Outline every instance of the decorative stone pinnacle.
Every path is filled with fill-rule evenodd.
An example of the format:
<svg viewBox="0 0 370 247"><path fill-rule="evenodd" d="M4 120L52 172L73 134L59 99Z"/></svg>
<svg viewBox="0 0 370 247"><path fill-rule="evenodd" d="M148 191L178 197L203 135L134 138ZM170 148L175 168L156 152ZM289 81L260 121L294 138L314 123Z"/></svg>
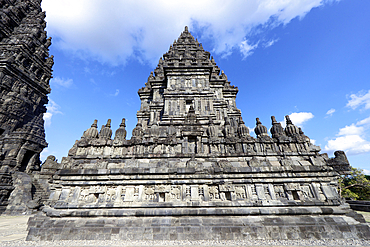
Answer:
<svg viewBox="0 0 370 247"><path fill-rule="evenodd" d="M245 123L242 118L241 116L239 119L239 125L245 124Z"/></svg>
<svg viewBox="0 0 370 247"><path fill-rule="evenodd" d="M271 116L272 121L272 125L273 124L277 123L275 116Z"/></svg>
<svg viewBox="0 0 370 247"><path fill-rule="evenodd" d="M97 124L98 120L95 119L92 125L90 126L96 128L97 128Z"/></svg>
<svg viewBox="0 0 370 247"><path fill-rule="evenodd" d="M188 26L185 26L185 27L184 31L187 32L188 32Z"/></svg>
<svg viewBox="0 0 370 247"><path fill-rule="evenodd" d="M289 116L290 115L286 115L286 117L285 115L286 121L287 126L289 124L293 124Z"/></svg>
<svg viewBox="0 0 370 247"><path fill-rule="evenodd" d="M106 123L105 127L110 128L111 126L111 119L108 119L107 124Z"/></svg>
<svg viewBox="0 0 370 247"><path fill-rule="evenodd" d="M256 118L256 125L262 124L259 118Z"/></svg>
<svg viewBox="0 0 370 247"><path fill-rule="evenodd" d="M126 127L125 120L125 118L123 118L122 120L122 124L121 122L120 127Z"/></svg>

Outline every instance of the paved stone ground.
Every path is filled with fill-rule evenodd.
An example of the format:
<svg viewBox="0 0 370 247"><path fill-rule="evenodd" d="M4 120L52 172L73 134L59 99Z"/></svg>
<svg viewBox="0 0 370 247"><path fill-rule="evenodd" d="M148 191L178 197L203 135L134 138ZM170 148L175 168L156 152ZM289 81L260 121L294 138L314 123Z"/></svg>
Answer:
<svg viewBox="0 0 370 247"><path fill-rule="evenodd" d="M41 242L29 241L25 241L27 234L27 222L30 215L25 215L23 216L0 216L0 247L13 246L21 247L32 246L173 246L233 246L301 246L370 246L370 241L348 240L319 241L317 240L285 241L263 241L259 240L247 241L59 241L53 242L47 241ZM359 212L364 215L365 219L370 223L370 213L366 212Z"/></svg>

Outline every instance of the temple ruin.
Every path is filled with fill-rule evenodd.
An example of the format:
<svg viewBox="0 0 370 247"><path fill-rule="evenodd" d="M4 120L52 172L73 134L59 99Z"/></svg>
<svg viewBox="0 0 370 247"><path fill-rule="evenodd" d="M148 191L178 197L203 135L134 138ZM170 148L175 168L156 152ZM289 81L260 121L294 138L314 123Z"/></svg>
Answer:
<svg viewBox="0 0 370 247"><path fill-rule="evenodd" d="M33 205L38 206L41 199L35 192L42 189L31 173L40 170L40 153L46 146L43 115L46 111L47 96L50 92L49 81L52 75L53 56L49 56L49 47L51 43L51 38L47 38L45 16L41 9L41 0L0 0L0 120L0 213L6 209L9 213L21 213L28 209L24 201L34 201ZM13 197L9 199L13 191Z"/></svg>
<svg viewBox="0 0 370 247"><path fill-rule="evenodd" d="M146 83L138 92L142 104L137 114L137 124L128 141L124 117L113 135L111 119L99 128L97 120L83 133L59 164L53 155L40 166L40 153L46 146L43 115L46 111L47 96L50 92L49 81L52 76L53 56L48 55L51 38L47 38L45 16L41 9L41 0L0 0L0 212L7 214L38 213L29 220L27 240L123 239L128 240L196 240L281 239L370 239L370 231L362 216L351 210L338 193L338 176L349 171L349 163L343 151L335 151L335 158L328 158L327 154L320 154L320 147L313 145L308 137L287 116L285 129L272 115L270 132L257 117L254 130L256 137L251 136L235 103L238 88L233 86L213 58L191 34L187 27L160 60L156 69L150 74Z"/></svg>
<svg viewBox="0 0 370 247"><path fill-rule="evenodd" d="M370 237L369 228L362 217L350 209L338 195L338 176L350 168L345 154L338 150L330 160L326 154L320 154L320 147L313 145L308 137L287 116L285 129L272 115L270 133L257 117L254 131L257 137L251 136L235 103L238 88L232 85L225 74L210 55L186 28L163 56L143 87L138 92L142 104L137 114L137 124L130 140L126 139L125 119L120 123L114 137L110 118L98 131L97 119L83 134L59 164L53 156L49 156L38 174L39 183L43 185L48 197L41 209L42 213L30 219L28 240L100 239L166 240L233 239L341 239L345 238L366 239Z"/></svg>

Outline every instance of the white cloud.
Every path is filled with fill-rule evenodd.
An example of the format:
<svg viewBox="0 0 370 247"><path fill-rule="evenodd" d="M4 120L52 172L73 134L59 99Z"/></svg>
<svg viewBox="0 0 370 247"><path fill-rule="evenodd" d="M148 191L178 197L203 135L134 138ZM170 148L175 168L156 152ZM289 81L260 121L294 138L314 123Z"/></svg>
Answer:
<svg viewBox="0 0 370 247"><path fill-rule="evenodd" d="M44 113L43 118L45 122L45 128L50 127L51 123L51 119L54 113L55 114L62 114L61 110L60 112L59 110L60 106L54 102L54 101L49 98L49 103L46 105L47 111L48 112Z"/></svg>
<svg viewBox="0 0 370 247"><path fill-rule="evenodd" d="M328 151L342 150L346 152L350 155L353 154L357 154L370 152L370 142L365 139L366 135L366 131L370 126L370 117L367 118L340 129L338 133L336 138L329 140L327 144L323 150Z"/></svg>
<svg viewBox="0 0 370 247"><path fill-rule="evenodd" d="M116 90L114 94L112 94L110 95L115 97L118 96L119 92L120 92L119 89L116 89Z"/></svg>
<svg viewBox="0 0 370 247"><path fill-rule="evenodd" d="M366 109L370 109L370 90L366 93L365 91L361 91L356 94L352 94L348 97L351 97L346 106L351 108L354 109L358 108L360 106L364 105L365 110Z"/></svg>
<svg viewBox="0 0 370 247"><path fill-rule="evenodd" d="M56 84L57 86L66 87L64 88L69 88L73 83L73 79L66 79L58 77L54 77L56 78L52 78L51 82L52 84Z"/></svg>
<svg viewBox="0 0 370 247"><path fill-rule="evenodd" d="M363 169L364 174L366 175L370 175L370 171L366 169Z"/></svg>
<svg viewBox="0 0 370 247"><path fill-rule="evenodd" d="M202 0L180 0L176 1L158 0L149 1L141 0L112 0L108 2L104 0L44 0L41 5L46 12L48 25L47 29L50 36L54 37L54 44L63 49L71 51L85 59L95 59L103 63L107 62L114 65L121 64L134 55L139 60L155 63L158 59L183 29L186 24L191 30L198 30L202 35L199 40L211 38L215 46L207 49L219 54L229 54L236 48L257 28L264 28L269 29L281 24L286 24L296 17L302 18L315 7L321 6L335 0L254 0L244 1Z"/></svg>
<svg viewBox="0 0 370 247"><path fill-rule="evenodd" d="M358 135L346 135L344 136L340 136L332 140L329 140L327 145L325 146L325 150L328 151L342 150L346 152L348 154L358 154L363 153L370 152L370 142L367 141Z"/></svg>
<svg viewBox="0 0 370 247"><path fill-rule="evenodd" d="M266 48L271 46L279 40L277 39L273 39L275 40L271 40L266 43L265 43L264 47Z"/></svg>
<svg viewBox="0 0 370 247"><path fill-rule="evenodd" d="M244 59L252 54L254 49L256 49L258 47L258 43L253 45L250 45L248 42L248 40L243 40L245 41L242 41L239 47L241 52L243 55Z"/></svg>
<svg viewBox="0 0 370 247"><path fill-rule="evenodd" d="M364 129L363 127L359 127L354 124L349 125L351 126L345 126L345 127L340 129L338 134L339 136L350 135L361 135L359 134L363 133Z"/></svg>
<svg viewBox="0 0 370 247"><path fill-rule="evenodd" d="M370 117L367 118L357 122L356 125L370 125Z"/></svg>
<svg viewBox="0 0 370 247"><path fill-rule="evenodd" d="M301 127L305 122L313 118L315 116L312 113L308 112L294 112L296 113L291 113L289 116L291 120L294 125L299 126ZM281 122L283 128L287 127L286 126L286 122L285 120Z"/></svg>
<svg viewBox="0 0 370 247"><path fill-rule="evenodd" d="M310 141L314 146L316 144L316 140L312 139L310 139Z"/></svg>
<svg viewBox="0 0 370 247"><path fill-rule="evenodd" d="M333 112L334 114L336 110L332 108L333 109L328 110L326 114L327 115L332 116L333 114Z"/></svg>

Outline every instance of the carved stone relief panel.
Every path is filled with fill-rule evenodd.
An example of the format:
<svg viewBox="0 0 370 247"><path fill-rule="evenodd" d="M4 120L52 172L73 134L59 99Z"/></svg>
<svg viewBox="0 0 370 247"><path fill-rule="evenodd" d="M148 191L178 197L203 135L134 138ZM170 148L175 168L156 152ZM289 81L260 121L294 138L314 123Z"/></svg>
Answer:
<svg viewBox="0 0 370 247"><path fill-rule="evenodd" d="M240 185L242 186L235 186L235 194L236 200L245 200L247 199L246 192L246 186L244 185Z"/></svg>
<svg viewBox="0 0 370 247"><path fill-rule="evenodd" d="M219 190L218 186L210 186L208 187L209 197L211 201L218 201L222 200L220 198Z"/></svg>
<svg viewBox="0 0 370 247"><path fill-rule="evenodd" d="M182 188L183 187L175 185L177 186L171 186L170 195L170 200L173 201L181 201L182 199L182 192L181 190Z"/></svg>
<svg viewBox="0 0 370 247"><path fill-rule="evenodd" d="M51 200L56 201L61 201L73 204L102 204L106 203L113 204L117 206L130 202L165 202L198 201L202 202L211 201L245 201L249 202L262 201L271 201L284 199L298 201L309 201L316 200L325 201L328 199L339 199L337 191L325 184L322 185L317 183L313 184L304 183L304 184L293 183L279 184L236 184L226 183L219 185L201 185L197 184L187 185L170 185L166 184L156 185L98 185L82 187L73 187L55 191Z"/></svg>

